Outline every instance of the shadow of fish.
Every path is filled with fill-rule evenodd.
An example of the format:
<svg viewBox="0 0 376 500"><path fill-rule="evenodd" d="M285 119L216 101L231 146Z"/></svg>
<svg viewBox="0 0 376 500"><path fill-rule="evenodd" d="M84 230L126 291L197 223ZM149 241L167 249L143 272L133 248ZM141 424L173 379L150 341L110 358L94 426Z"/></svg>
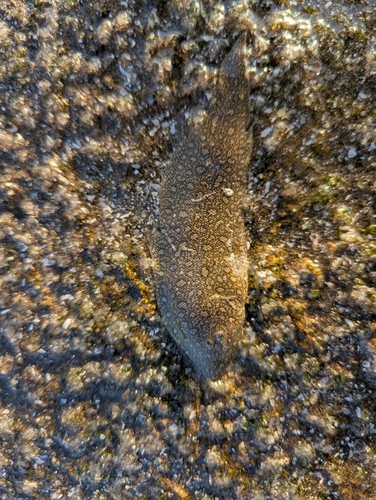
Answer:
<svg viewBox="0 0 376 500"><path fill-rule="evenodd" d="M157 302L167 329L181 349L204 377L216 379L222 374L236 352L242 335L248 284L246 240L242 209L247 183L247 169L252 147L251 133L248 129L249 119L249 83L246 72L246 35L242 34L221 65L217 85L203 121L193 126L188 135L173 154L164 174L161 187L159 224L152 237Z"/></svg>

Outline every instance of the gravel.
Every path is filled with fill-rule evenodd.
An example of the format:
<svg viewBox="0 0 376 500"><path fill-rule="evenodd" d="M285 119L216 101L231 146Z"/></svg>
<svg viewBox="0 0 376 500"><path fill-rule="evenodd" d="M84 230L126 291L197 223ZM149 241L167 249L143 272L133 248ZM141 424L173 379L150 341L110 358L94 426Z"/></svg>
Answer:
<svg viewBox="0 0 376 500"><path fill-rule="evenodd" d="M376 13L373 1L260 0L147 2L58 0L31 2L14 1L0 5L0 499L251 499L255 500L372 499L376 490L376 113ZM255 117L255 145L249 171L249 191L244 209L249 241L249 293L244 339L238 357L227 374L217 382L202 383L163 329L155 303L148 234L158 212L159 185L163 167L190 124L201 117L210 97L222 58L243 29L250 34L249 70L252 80L251 106Z"/></svg>

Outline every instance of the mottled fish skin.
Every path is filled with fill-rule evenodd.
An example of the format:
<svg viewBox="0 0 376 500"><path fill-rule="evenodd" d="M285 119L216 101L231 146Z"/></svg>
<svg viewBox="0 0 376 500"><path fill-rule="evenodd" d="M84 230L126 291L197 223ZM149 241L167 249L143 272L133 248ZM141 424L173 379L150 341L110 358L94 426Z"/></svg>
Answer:
<svg viewBox="0 0 376 500"><path fill-rule="evenodd" d="M252 138L248 129L249 119L249 83L246 72L246 35L242 34L223 61L214 93L203 121L191 129L188 135L173 154L164 174L161 187L159 225L153 236L155 264L156 298L166 327L178 345L204 377L215 379L222 375L238 348L242 333L245 314L245 302L248 286L246 237L242 212L247 183L247 171L252 145Z"/></svg>

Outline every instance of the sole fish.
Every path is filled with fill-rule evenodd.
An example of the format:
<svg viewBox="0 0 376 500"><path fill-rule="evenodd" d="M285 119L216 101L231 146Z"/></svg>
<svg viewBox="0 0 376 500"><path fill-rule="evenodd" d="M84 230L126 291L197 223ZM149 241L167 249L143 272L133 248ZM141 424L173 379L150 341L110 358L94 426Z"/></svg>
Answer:
<svg viewBox="0 0 376 500"><path fill-rule="evenodd" d="M164 172L161 188L159 221L152 238L157 303L167 329L180 348L190 359L196 368L204 377L215 379L221 376L237 351L241 339L245 314L245 301L248 289L246 237L242 210L247 184L247 172L252 146L252 137L248 126L250 118L249 105L250 88L246 70L246 35L242 34L222 63L214 93L203 120L198 124L194 125L173 154Z"/></svg>

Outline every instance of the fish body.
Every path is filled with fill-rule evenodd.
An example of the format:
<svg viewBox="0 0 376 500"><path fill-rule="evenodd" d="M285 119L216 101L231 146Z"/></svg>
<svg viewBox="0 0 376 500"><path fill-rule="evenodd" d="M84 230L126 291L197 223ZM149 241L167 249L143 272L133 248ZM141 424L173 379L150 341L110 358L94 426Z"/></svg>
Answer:
<svg viewBox="0 0 376 500"><path fill-rule="evenodd" d="M158 228L154 233L153 242L155 261L156 298L165 326L178 345L204 377L216 379L222 374L238 348L242 334L245 312L245 301L248 289L246 237L242 210L247 184L247 169L252 147L252 138L248 129L249 119L249 83L246 72L246 34L240 37L221 65L216 88L203 121L192 127L187 136L173 154L162 179Z"/></svg>

